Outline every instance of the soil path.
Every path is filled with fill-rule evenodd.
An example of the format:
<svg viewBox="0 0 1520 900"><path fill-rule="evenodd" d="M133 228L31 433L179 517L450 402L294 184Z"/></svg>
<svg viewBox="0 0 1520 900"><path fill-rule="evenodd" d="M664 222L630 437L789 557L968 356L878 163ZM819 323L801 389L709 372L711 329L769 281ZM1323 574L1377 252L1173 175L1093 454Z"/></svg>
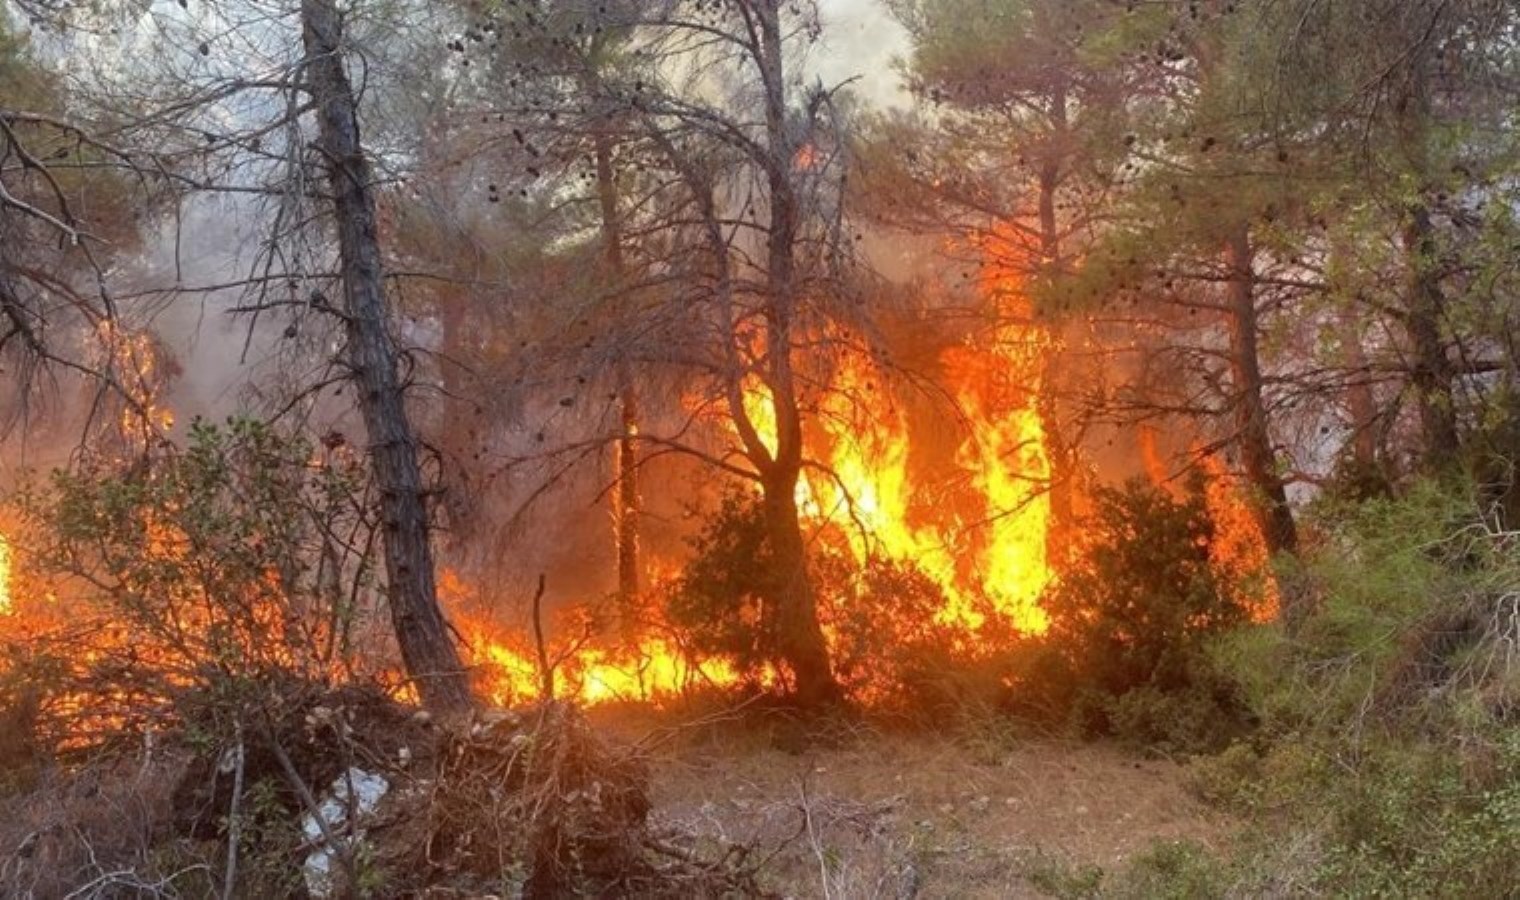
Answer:
<svg viewBox="0 0 1520 900"><path fill-rule="evenodd" d="M769 881L777 889L797 897L1040 897L1088 867L1117 868L1130 856L1165 841L1188 841L1214 847L1232 831L1231 823L1189 795L1184 768L1171 762L1138 758L1111 747L1050 742L989 742L986 747L930 737L869 735L836 749L814 748L792 753L765 746L742 747L733 742L682 748L656 760L653 781L657 816L697 833L774 852Z"/></svg>

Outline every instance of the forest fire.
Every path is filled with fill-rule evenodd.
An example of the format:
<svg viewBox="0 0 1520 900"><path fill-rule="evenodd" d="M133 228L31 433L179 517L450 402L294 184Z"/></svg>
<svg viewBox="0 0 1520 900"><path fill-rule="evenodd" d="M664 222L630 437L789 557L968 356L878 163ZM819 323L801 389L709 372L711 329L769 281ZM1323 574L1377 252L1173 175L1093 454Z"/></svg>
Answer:
<svg viewBox="0 0 1520 900"><path fill-rule="evenodd" d="M1215 528L1215 537L1210 547L1211 563L1226 588L1237 593L1255 621L1266 622L1278 616L1280 601L1279 589L1270 566L1271 554L1259 519L1238 484L1217 454L1200 454L1200 464L1205 473L1205 501Z"/></svg>
<svg viewBox="0 0 1520 900"><path fill-rule="evenodd" d="M738 681L730 666L721 660L692 661L689 655L662 639L644 640L635 649L623 653L588 646L559 660L555 670L555 696L571 697L587 706L615 702L660 702L700 686L727 687ZM483 668L481 682L486 700L503 708L516 705L541 695L542 677L539 664L532 654L513 648L490 636L489 630L481 629L473 641L476 663ZM466 622L466 640L474 629Z"/></svg>
<svg viewBox="0 0 1520 900"><path fill-rule="evenodd" d="M1053 522L1050 495L1053 476L1040 407L1046 353L1059 352L1051 336L1028 316L1013 280L1005 277L987 285L1005 309L1016 308L987 338L959 342L940 353L941 374L955 407L959 435L950 454L929 450L906 405L893 395L878 362L860 351L839 353L803 435L808 460L794 494L807 533L845 548L857 566L886 561L925 575L943 599L932 624L959 635L957 644L974 649L989 615L1018 632L1038 636L1049 626L1040 597L1060 576L1046 554ZM554 691L587 704L632 700L659 703L699 686L733 686L742 679L726 659L703 657L664 635L676 630L662 625L633 640L613 638L584 621L558 622L551 631L579 635L579 640L556 640L543 652L555 673ZM1217 454L1196 454L1214 534L1209 550L1212 568L1261 622L1275 615L1277 599L1261 524L1242 487ZM543 692L541 655L524 632L508 635L486 615L464 613L480 606L474 591L447 573L443 590L475 658L484 692L495 702L519 701ZM745 414L768 452L778 447L777 413L771 391L757 379L749 379L742 393ZM1141 428L1137 435L1146 471L1156 485L1174 493L1181 487L1165 475L1153 429ZM645 567L663 573L644 582L666 590L683 561L646 555ZM740 441L730 418L714 415L717 432ZM826 614L823 631L831 643L840 639Z"/></svg>
<svg viewBox="0 0 1520 900"><path fill-rule="evenodd" d="M13 611L13 603L11 595L11 551L9 543L4 537L0 535L0 616L10 615Z"/></svg>
<svg viewBox="0 0 1520 900"><path fill-rule="evenodd" d="M932 583L941 601L931 624L959 636L956 643L973 649L989 616L1019 632L1038 635L1048 627L1040 596L1059 575L1045 554L1053 523L1049 493L1052 475L1039 408L1045 353L1054 352L1049 334L1023 316L978 339L964 339L942 350L938 361L957 424L956 438L928 448L921 423L894 393L879 361L860 351L840 353L833 362L829 388L818 395L804 434L808 464L797 484L796 499L807 532L838 547L860 567L880 561L907 567ZM662 703L702 687L731 688L745 680L728 659L695 653L647 600L642 632L616 634L577 604L545 618L546 646L536 646L530 627L506 627L478 589L447 568L440 573L439 594L461 637L482 699L506 707L550 693L589 705L617 702ZM1263 619L1275 611L1275 591L1267 574L1267 549L1255 517L1219 458L1202 456L1209 508L1219 530L1213 565L1232 585L1268 577L1256 614ZM748 418L768 451L777 448L776 409L769 391L758 380L747 383L742 397ZM247 613L278 632L282 585L271 572L256 580ZM644 581L653 595L669 589L685 564L682 558L644 554ZM1168 485L1151 430L1138 435L1148 471L1158 485ZM0 541L0 613L12 613L9 545ZM178 558L164 528L150 527L144 551L153 558ZM141 340L130 343L135 367L155 365L152 345ZM161 429L173 418L145 391L140 402ZM9 630L38 626L47 615L29 608ZM824 631L831 643L839 640L832 615L824 615ZM737 441L731 421L718 416L716 430ZM123 430L142 428L137 419L124 415ZM192 603L184 624L192 626L199 613ZM848 600L824 596L825 607ZM1012 303L1004 280L1002 303ZM857 688L861 700L873 688Z"/></svg>
<svg viewBox="0 0 1520 900"><path fill-rule="evenodd" d="M1023 633L1041 634L1048 621L1037 600L1055 575L1045 558L1050 516L1050 470L1036 401L1048 336L1036 325L1002 325L989 340L961 342L944 350L941 363L950 385L959 438L939 459L922 445L903 402L892 395L877 362L861 352L841 353L804 433L808 464L798 481L794 497L808 533L843 546L858 566L883 561L923 574L944 599L931 624L961 634L970 645L990 614ZM732 686L739 677L724 659L702 659L657 633L620 648L585 623L557 623L550 631L582 634L579 644L544 649L556 675L555 691L587 703L622 700L660 701L697 685ZM486 616L463 612L480 606L474 591L449 572L440 583L475 659L486 694L499 701L535 696L543 690L538 652L525 634L507 635ZM778 444L776 407L769 389L753 378L743 388L744 411L762 444L773 454ZM666 573L680 571L681 560L648 558L645 564ZM728 417L716 415L716 430L739 440ZM669 580L646 577L646 584Z"/></svg>
<svg viewBox="0 0 1520 900"><path fill-rule="evenodd" d="M1268 622L1279 613L1280 593L1270 563L1271 554L1259 517L1239 479L1230 472L1223 457L1194 443L1188 453L1202 479L1205 504L1214 528L1214 535L1209 548L1212 567L1223 583L1250 609L1253 621ZM1156 486L1178 497L1183 489L1181 479L1170 470L1158 447L1159 436L1153 427L1143 426L1137 429L1137 440L1146 476Z"/></svg>
<svg viewBox="0 0 1520 900"><path fill-rule="evenodd" d="M550 627L555 634L568 630L570 639L549 637L541 651L524 631L506 631L483 610L478 588L463 581L451 570L444 570L439 577L440 596L450 609L474 665L477 687L488 701L503 708L526 702L550 692L588 705L631 701L657 703L699 686L731 687L739 679L725 660L695 660L668 638L647 635L634 646L615 647L615 640L605 638L591 622L576 619L575 610L538 627ZM552 684L545 685L545 662L552 671Z"/></svg>
<svg viewBox="0 0 1520 900"><path fill-rule="evenodd" d="M1045 889L1115 895L1510 895L1520 879L1517 803L1520 681L1520 237L1520 3L1437 0L997 0L700 0L396 4L324 0L191 4L0 2L0 558L0 896L1004 896Z"/></svg>
<svg viewBox="0 0 1520 900"><path fill-rule="evenodd" d="M923 477L913 465L913 439L900 408L889 400L882 409L861 409L860 398L875 394L870 382L881 377L858 362L842 366L820 419L824 433L816 448L830 471L809 476L810 493L817 498L810 511L819 522L834 524L846 534L858 563L878 557L913 565L933 580L947 598L939 620L973 629L981 623L978 597L1024 632L1042 632L1046 620L1035 602L1052 575L1044 558L1050 505L1043 491L1049 475L1041 423L1029 400L1038 392L1037 358L1011 348L1038 342L1038 337L1004 331L990 350L968 344L949 349L943 356L965 430L950 467L935 467L936 478ZM932 509L926 498L951 497L951 502Z"/></svg>

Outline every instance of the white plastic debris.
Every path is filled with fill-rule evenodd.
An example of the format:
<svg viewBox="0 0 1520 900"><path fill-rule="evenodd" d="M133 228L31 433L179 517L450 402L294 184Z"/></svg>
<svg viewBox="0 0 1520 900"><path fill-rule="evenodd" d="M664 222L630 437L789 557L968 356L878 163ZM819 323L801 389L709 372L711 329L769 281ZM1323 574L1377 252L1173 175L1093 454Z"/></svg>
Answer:
<svg viewBox="0 0 1520 900"><path fill-rule="evenodd" d="M309 813L302 821L302 830L307 842L316 848L307 856L303 866L303 875L309 893L315 898L334 897L339 887L335 876L342 848L331 845L322 831L324 822L328 831L347 846L353 846L363 835L360 825L377 807L390 788L389 782L382 776L354 767L334 779L319 807L320 823L315 815ZM355 820L352 828L348 819L351 811Z"/></svg>

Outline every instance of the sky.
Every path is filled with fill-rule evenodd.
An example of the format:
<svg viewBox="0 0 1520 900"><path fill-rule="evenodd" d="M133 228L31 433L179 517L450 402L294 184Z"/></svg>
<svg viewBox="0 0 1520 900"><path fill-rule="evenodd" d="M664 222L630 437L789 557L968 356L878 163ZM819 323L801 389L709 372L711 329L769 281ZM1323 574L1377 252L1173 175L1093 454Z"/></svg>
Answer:
<svg viewBox="0 0 1520 900"><path fill-rule="evenodd" d="M820 0L824 29L823 46L813 49L812 65L826 84L832 84L857 76L856 91L876 104L884 106L905 105L907 98L901 87L899 75L893 67L894 59L905 55L908 49L907 34L886 11L880 0Z"/></svg>

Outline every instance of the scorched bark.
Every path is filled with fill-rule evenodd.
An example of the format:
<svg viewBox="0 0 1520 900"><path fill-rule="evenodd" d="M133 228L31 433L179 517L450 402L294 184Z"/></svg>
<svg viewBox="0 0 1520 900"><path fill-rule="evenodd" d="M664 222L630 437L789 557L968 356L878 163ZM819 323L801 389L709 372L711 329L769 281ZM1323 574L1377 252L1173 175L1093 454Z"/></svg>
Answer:
<svg viewBox="0 0 1520 900"><path fill-rule="evenodd" d="M371 167L362 150L355 98L342 58L343 23L333 0L302 0L301 11L308 83L317 104L319 128L318 147L325 159L331 186L340 255L346 327L346 357L358 391L358 403L369 439L369 452L380 495L390 614L403 661L425 705L439 712L458 712L471 704L468 682L437 601L434 566L415 437L406 413L393 344L387 328L387 310Z"/></svg>

